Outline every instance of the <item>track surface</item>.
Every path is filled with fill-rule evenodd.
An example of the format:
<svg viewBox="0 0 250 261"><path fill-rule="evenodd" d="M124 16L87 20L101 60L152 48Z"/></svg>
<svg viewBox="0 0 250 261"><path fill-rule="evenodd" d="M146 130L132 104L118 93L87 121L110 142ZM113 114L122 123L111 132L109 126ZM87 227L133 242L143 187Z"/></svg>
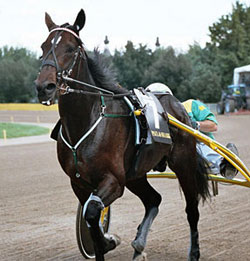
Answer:
<svg viewBox="0 0 250 261"><path fill-rule="evenodd" d="M71 189L68 177L62 171L57 161L56 154L56 145L53 141L24 145L0 146L0 260L84 260L78 250L75 237L75 223L76 209L78 203ZM199 226L200 236L201 260L217 260L243 261L250 260L249 254L250 236L250 189L244 187L219 185L219 195L200 208L201 216ZM151 179L150 181L163 197L160 212L153 225L150 233L146 249L148 260L159 261L172 260L186 260L189 241L189 230L184 210L185 203L176 180ZM115 250L106 255L106 260L115 261L131 260L133 252L130 243L134 238L137 227L143 216L143 208L139 200L126 190L124 196L112 205L112 218L111 231L119 235L122 239L122 244ZM250 116L235 116L218 116L220 127L215 139L225 145L228 141L236 143L239 149L241 157L245 164L250 168ZM9 117L14 114L15 121L37 121L37 115L33 112L0 112L0 121L8 121ZM57 118L56 113L46 112L39 112L41 122L55 122Z"/></svg>

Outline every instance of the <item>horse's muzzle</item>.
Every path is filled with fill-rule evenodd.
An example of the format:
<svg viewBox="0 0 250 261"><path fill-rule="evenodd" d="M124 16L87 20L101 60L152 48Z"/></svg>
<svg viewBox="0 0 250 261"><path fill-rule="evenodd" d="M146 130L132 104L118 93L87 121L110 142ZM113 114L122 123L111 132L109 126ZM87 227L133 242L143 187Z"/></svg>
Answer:
<svg viewBox="0 0 250 261"><path fill-rule="evenodd" d="M56 85L55 83L46 81L42 83L37 80L36 79L35 84L38 95L39 102L46 105L51 105L52 103L53 97L54 99L56 89Z"/></svg>

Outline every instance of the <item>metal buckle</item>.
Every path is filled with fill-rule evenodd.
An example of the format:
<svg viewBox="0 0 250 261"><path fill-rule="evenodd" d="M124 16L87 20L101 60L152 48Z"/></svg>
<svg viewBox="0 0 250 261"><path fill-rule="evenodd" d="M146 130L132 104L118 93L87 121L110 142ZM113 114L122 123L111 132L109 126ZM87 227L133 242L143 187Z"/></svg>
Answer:
<svg viewBox="0 0 250 261"><path fill-rule="evenodd" d="M106 105L101 105L101 111L100 115L102 116L106 115L105 114Z"/></svg>
<svg viewBox="0 0 250 261"><path fill-rule="evenodd" d="M60 87L58 87L58 91L59 90L61 95L65 95L70 93L70 86L66 85L66 87L64 87L65 85L65 83L62 83Z"/></svg>

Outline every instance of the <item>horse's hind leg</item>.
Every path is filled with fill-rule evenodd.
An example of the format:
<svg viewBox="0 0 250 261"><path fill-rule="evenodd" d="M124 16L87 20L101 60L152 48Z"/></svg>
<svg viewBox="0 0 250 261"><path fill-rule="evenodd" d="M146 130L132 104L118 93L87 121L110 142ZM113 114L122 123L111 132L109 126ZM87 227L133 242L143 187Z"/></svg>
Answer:
<svg viewBox="0 0 250 261"><path fill-rule="evenodd" d="M189 255L188 260L190 261L194 261L199 260L200 255L199 244L199 236L198 229L199 213L198 206L199 202L196 181L194 177L195 175L195 168L192 168L192 159L190 159L189 163L190 163L189 167L183 168L180 172L180 167L178 167L178 170L173 169L175 172L177 176L185 196L186 202L186 209L187 219L189 223L190 229L190 242ZM179 166L181 165L180 163Z"/></svg>
<svg viewBox="0 0 250 261"><path fill-rule="evenodd" d="M200 255L199 242L198 224L199 218L199 213L198 206L199 202L196 196L194 195L189 196L189 192L185 192L184 188L184 192L186 200L186 208L187 218L189 223L190 229L190 242L189 255L188 260L190 261L194 261L199 260Z"/></svg>
<svg viewBox="0 0 250 261"><path fill-rule="evenodd" d="M158 206L160 205L161 201L161 197L159 193L155 191L153 187L149 184L145 176L144 178L130 182L126 185L128 189L139 197L143 203L145 208L145 215L141 223L138 228L137 234L135 240L131 243L134 249L135 249L134 258L135 259L137 255L141 254L143 251L145 247L148 233L152 223L154 219L158 213Z"/></svg>

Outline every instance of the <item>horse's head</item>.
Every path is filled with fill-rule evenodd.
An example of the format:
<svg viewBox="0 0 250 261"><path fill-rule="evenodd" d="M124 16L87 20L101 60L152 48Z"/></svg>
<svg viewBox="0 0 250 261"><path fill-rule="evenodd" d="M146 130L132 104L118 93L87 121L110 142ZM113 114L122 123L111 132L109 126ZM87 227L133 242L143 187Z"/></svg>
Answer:
<svg viewBox="0 0 250 261"><path fill-rule="evenodd" d="M39 102L45 105L49 105L53 104L54 99L57 87L60 83L62 74L70 75L72 72L79 56L82 52L82 42L79 37L79 32L83 27L85 23L85 14L82 9L78 14L78 15L73 25L65 24L61 26L56 25L52 20L50 16L46 12L45 17L45 22L49 30L49 35L46 40L41 46L43 53L41 58L42 62L41 68L35 83L38 94Z"/></svg>

